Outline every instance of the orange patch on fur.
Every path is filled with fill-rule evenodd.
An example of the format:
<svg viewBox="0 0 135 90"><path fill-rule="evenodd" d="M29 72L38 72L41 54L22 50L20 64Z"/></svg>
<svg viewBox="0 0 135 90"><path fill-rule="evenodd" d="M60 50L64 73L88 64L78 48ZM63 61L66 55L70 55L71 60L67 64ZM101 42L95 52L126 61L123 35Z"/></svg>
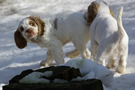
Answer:
<svg viewBox="0 0 135 90"><path fill-rule="evenodd" d="M98 3L94 2L92 2L90 6L89 4L88 11L88 16L87 21L90 25L92 23L97 14L98 10L98 9L100 6Z"/></svg>
<svg viewBox="0 0 135 90"><path fill-rule="evenodd" d="M37 24L38 28L38 36L42 36L44 32L45 24L46 23L42 20L40 19L42 18L38 17L30 16L29 19L33 21Z"/></svg>
<svg viewBox="0 0 135 90"><path fill-rule="evenodd" d="M98 12L98 9L100 6L101 5L96 2L92 2L89 6L88 9L88 14L87 21L90 25L92 23ZM112 16L113 18L114 16L114 15L111 9L109 7L110 13ZM105 2L104 3L107 5Z"/></svg>

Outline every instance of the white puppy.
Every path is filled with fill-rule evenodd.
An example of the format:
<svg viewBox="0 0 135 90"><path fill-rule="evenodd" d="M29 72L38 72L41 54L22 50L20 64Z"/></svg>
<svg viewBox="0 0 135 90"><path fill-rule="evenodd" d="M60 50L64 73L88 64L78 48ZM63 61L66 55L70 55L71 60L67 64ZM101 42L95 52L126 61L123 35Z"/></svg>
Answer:
<svg viewBox="0 0 135 90"><path fill-rule="evenodd" d="M46 19L42 19L38 17L35 17L31 16L23 19L19 24L18 28L14 34L15 40L16 45L20 48L24 48L27 44L27 42L39 44L38 45L43 48L48 48L47 54L47 58L41 62L41 66L48 66L52 63L53 59L55 60L57 64L63 64L64 62L62 46L71 41L74 45L76 49L72 52L68 53L67 56L72 57L72 58L77 56L77 55L81 54L82 58L90 58L91 53L90 55L89 49L86 46L87 43L90 37L89 36L89 26L82 13L74 13L63 17L55 18L54 20Z"/></svg>
<svg viewBox="0 0 135 90"><path fill-rule="evenodd" d="M88 8L87 21L91 24L90 29L91 46L92 52L93 57L95 61L97 61L98 64L101 64L105 66L105 60L108 60L107 68L112 68L116 66L115 64L116 58L117 60L118 55L120 55L120 59L116 71L120 73L124 73L126 66L127 62L126 62L128 54L128 36L126 32L123 27L121 18L122 16L123 8L121 8L118 19L118 23L117 21L113 16L113 15L110 9L106 3L101 0L100 2L92 2L92 3Z"/></svg>

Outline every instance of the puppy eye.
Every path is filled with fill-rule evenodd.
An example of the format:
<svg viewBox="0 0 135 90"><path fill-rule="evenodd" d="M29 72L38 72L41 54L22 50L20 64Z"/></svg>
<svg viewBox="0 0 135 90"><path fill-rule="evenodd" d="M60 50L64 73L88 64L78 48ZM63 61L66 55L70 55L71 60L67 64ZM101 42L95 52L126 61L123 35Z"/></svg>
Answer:
<svg viewBox="0 0 135 90"><path fill-rule="evenodd" d="M35 26L35 23L31 21L30 21L29 25L34 26Z"/></svg>
<svg viewBox="0 0 135 90"><path fill-rule="evenodd" d="M24 30L24 29L21 25L20 30L22 33Z"/></svg>

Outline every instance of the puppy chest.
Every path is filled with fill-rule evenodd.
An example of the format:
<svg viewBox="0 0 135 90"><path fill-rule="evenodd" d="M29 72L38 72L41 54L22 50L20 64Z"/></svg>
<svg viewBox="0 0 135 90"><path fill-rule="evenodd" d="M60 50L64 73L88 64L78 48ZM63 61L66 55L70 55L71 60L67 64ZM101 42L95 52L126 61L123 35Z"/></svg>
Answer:
<svg viewBox="0 0 135 90"><path fill-rule="evenodd" d="M41 47L41 48L45 48L49 47L50 43L50 40L48 39L38 39L33 42L34 43Z"/></svg>

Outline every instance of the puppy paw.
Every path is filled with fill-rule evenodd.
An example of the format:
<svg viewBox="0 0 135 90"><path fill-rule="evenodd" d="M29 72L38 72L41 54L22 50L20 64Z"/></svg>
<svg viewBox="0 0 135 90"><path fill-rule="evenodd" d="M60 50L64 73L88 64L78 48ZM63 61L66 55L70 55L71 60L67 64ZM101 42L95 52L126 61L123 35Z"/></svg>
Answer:
<svg viewBox="0 0 135 90"><path fill-rule="evenodd" d="M90 59L91 55L90 51L88 49L86 53L86 58L89 59Z"/></svg>
<svg viewBox="0 0 135 90"><path fill-rule="evenodd" d="M50 65L45 61L47 60L43 60L42 62L41 60L40 66L49 67Z"/></svg>
<svg viewBox="0 0 135 90"><path fill-rule="evenodd" d="M107 66L106 66L108 69L113 68L117 67L116 66L116 64L107 64Z"/></svg>
<svg viewBox="0 0 135 90"><path fill-rule="evenodd" d="M125 67L123 66L118 66L118 69L117 67L116 72L121 73L119 74L124 74L125 72Z"/></svg>
<svg viewBox="0 0 135 90"><path fill-rule="evenodd" d="M66 53L66 56L70 58L74 58L80 56L80 54L78 50L76 49L72 51Z"/></svg>

